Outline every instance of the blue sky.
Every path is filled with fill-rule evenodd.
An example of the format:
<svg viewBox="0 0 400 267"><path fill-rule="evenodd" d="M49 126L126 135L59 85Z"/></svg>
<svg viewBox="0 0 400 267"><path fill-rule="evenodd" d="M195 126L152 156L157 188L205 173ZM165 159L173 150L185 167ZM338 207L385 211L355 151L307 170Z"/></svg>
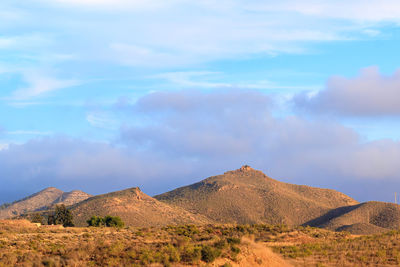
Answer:
<svg viewBox="0 0 400 267"><path fill-rule="evenodd" d="M338 189L361 201L370 200L392 201L395 192L400 190L400 65L400 4L396 1L261 1L113 0L30 0L22 1L3 0L0 7L0 202L11 201L49 186L55 186L64 190L81 189L94 194L135 186L152 195L248 164L264 171L272 177L288 182Z"/></svg>

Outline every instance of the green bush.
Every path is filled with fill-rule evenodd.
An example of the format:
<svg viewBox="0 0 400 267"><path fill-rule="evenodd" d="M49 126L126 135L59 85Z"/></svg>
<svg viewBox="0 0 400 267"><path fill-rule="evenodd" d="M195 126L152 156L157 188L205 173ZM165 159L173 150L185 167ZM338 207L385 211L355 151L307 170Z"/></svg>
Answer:
<svg viewBox="0 0 400 267"><path fill-rule="evenodd" d="M237 247L233 245L231 247L231 251L236 255L240 253L240 248Z"/></svg>
<svg viewBox="0 0 400 267"><path fill-rule="evenodd" d="M231 238L227 238L227 242L230 244L240 244L241 242L240 238L230 237Z"/></svg>
<svg viewBox="0 0 400 267"><path fill-rule="evenodd" d="M105 226L104 219L104 218L97 216L92 216L88 221L87 219L88 226L98 227Z"/></svg>
<svg viewBox="0 0 400 267"><path fill-rule="evenodd" d="M96 216L92 216L88 221L87 219L88 226L99 227L105 226L108 227L115 227L120 228L124 227L124 223L121 218L117 216L112 216L108 215L103 218L103 217Z"/></svg>
<svg viewBox="0 0 400 267"><path fill-rule="evenodd" d="M191 246L189 246L184 248L181 254L181 261L188 263L194 263L200 260L202 256L201 248L196 246L197 247Z"/></svg>
<svg viewBox="0 0 400 267"><path fill-rule="evenodd" d="M110 216L108 215L104 217L104 221L106 226L109 227L115 227L120 228L124 227L124 223L120 217L116 216Z"/></svg>
<svg viewBox="0 0 400 267"><path fill-rule="evenodd" d="M221 250L217 248L214 248L210 246L207 245L203 247L201 251L201 259L205 262L209 263L212 262L221 255Z"/></svg>
<svg viewBox="0 0 400 267"><path fill-rule="evenodd" d="M31 215L31 222L34 223L41 223L42 225L43 221L43 218L39 213L35 213Z"/></svg>
<svg viewBox="0 0 400 267"><path fill-rule="evenodd" d="M64 226L65 227L70 227L74 226L73 220L73 216L70 210L67 209L64 204L60 204L62 205L57 205L53 214L49 214L48 217L48 223L49 225L56 224L60 224Z"/></svg>

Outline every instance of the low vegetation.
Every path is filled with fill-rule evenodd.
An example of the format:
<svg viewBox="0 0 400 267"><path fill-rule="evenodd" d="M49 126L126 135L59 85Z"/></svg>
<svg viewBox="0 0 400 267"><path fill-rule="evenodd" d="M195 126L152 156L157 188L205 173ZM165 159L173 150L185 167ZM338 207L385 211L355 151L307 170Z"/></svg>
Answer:
<svg viewBox="0 0 400 267"><path fill-rule="evenodd" d="M87 219L88 226L97 227L113 227L120 228L124 227L124 223L121 218L117 216L112 216L108 215L104 217L94 216L92 216L88 221Z"/></svg>
<svg viewBox="0 0 400 267"><path fill-rule="evenodd" d="M70 210L65 207L65 205L61 204L62 205L57 205L54 212L49 214L48 217L48 225L62 225L65 227L70 227L74 226L73 220L73 216Z"/></svg>
<svg viewBox="0 0 400 267"><path fill-rule="evenodd" d="M280 246L274 246L274 251L281 254L287 259L292 261L294 265L303 266L400 266L400 231L394 230L382 234L358 236L354 236L344 233L335 237L330 232L317 237L313 242L301 243L296 243ZM315 234L319 234L320 230L316 230Z"/></svg>
<svg viewBox="0 0 400 267"><path fill-rule="evenodd" d="M247 240L252 240L263 247L269 247L286 259L288 263L299 266L398 266L400 262L400 231L393 231L383 234L364 236L354 236L344 232L333 232L321 229L308 227L299 227L293 228L282 225L207 225L199 226L193 225L171 226L160 228L134 228L130 227L122 228L89 227L83 228L55 226L37 226L25 220L17 221L0 221L0 266L13 266L17 265L42 266L139 266L147 265L162 266L194 265L232 266L253 254L248 247ZM260 258L256 258L253 263L264 267L266 263Z"/></svg>

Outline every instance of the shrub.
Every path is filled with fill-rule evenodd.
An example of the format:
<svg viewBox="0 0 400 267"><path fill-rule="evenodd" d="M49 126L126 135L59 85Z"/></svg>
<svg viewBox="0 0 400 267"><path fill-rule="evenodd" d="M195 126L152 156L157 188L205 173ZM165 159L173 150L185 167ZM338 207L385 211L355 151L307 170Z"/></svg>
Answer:
<svg viewBox="0 0 400 267"><path fill-rule="evenodd" d="M185 247L181 254L181 260L184 262L188 263L192 263L196 262L200 260L202 256L201 249L202 248L198 247L188 246L190 247Z"/></svg>
<svg viewBox="0 0 400 267"><path fill-rule="evenodd" d="M88 226L98 227L103 226L105 226L104 219L104 218L97 216L92 216L88 221L87 219Z"/></svg>
<svg viewBox="0 0 400 267"><path fill-rule="evenodd" d="M41 223L42 225L43 221L43 218L39 213L35 213L31 215L31 222L34 223Z"/></svg>
<svg viewBox="0 0 400 267"><path fill-rule="evenodd" d="M124 227L124 223L120 217L116 216L110 216L108 215L104 217L104 221L106 226L109 227L115 227L120 228Z"/></svg>
<svg viewBox="0 0 400 267"><path fill-rule="evenodd" d="M231 251L232 251L234 255L236 255L240 253L240 248L237 247L233 245L231 247Z"/></svg>
<svg viewBox="0 0 400 267"><path fill-rule="evenodd" d="M207 245L203 247L201 251L201 259L206 262L208 263L212 262L218 257L221 255L221 250L217 248L214 248L210 246Z"/></svg>
<svg viewBox="0 0 400 267"><path fill-rule="evenodd" d="M124 223L121 218L117 216L112 216L108 215L103 218L104 217L92 216L88 221L87 219L88 226L99 227L103 226L110 227L115 227L120 228L124 227Z"/></svg>
<svg viewBox="0 0 400 267"><path fill-rule="evenodd" d="M74 226L73 220L73 216L70 210L69 210L64 206L66 205L60 204L62 205L57 205L53 214L49 214L48 217L48 224L51 225L56 224L60 224L64 226L65 227L69 227Z"/></svg>
<svg viewBox="0 0 400 267"><path fill-rule="evenodd" d="M227 238L227 242L230 244L240 244L241 242L240 238L230 237L231 238Z"/></svg>
<svg viewBox="0 0 400 267"><path fill-rule="evenodd" d="M215 242L214 245L215 248L222 249L226 247L227 245L226 241L223 239L220 240Z"/></svg>
<svg viewBox="0 0 400 267"><path fill-rule="evenodd" d="M172 262L179 262L180 260L180 255L175 247L170 244L163 248L164 253L166 253L169 257L169 261Z"/></svg>

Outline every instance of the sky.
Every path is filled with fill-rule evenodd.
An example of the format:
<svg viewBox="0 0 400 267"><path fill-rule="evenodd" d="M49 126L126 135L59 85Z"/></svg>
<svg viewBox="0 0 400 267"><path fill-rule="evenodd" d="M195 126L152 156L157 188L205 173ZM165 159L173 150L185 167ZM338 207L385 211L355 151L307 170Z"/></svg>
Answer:
<svg viewBox="0 0 400 267"><path fill-rule="evenodd" d="M349 195L359 201L375 200L393 202L395 192L400 192L400 19L400 3L396 0L336 0L316 1L306 0L258 1L222 0L218 1L160 0L1 0L0 5L0 203L13 201L51 186L67 191L79 189L95 195L138 185L146 194L155 195L248 164L274 178L286 182L335 189Z"/></svg>

